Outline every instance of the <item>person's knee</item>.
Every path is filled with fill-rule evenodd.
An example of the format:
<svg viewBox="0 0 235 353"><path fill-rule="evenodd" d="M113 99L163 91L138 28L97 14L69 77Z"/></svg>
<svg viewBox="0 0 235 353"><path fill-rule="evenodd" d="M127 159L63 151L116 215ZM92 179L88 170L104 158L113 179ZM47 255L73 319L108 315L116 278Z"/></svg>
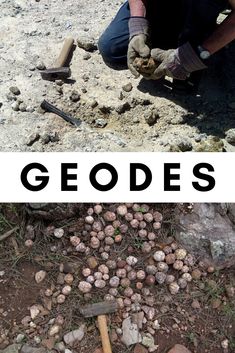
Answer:
<svg viewBox="0 0 235 353"><path fill-rule="evenodd" d="M115 42L115 39L110 38L105 32L99 39L98 43L98 47L101 55L103 59L106 64L107 65L112 68L118 70L125 68L126 64L126 58L122 56L118 47Z"/></svg>

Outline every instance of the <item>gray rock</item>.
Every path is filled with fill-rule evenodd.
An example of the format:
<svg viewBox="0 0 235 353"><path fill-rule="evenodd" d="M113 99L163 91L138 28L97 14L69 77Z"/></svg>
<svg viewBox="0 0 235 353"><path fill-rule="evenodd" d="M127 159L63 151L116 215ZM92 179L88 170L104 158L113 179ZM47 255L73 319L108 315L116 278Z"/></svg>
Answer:
<svg viewBox="0 0 235 353"><path fill-rule="evenodd" d="M142 345L148 348L150 348L154 346L155 345L154 341L154 337L149 333L148 333L144 335L142 339Z"/></svg>
<svg viewBox="0 0 235 353"><path fill-rule="evenodd" d="M122 342L128 347L134 344L140 343L142 340L141 334L139 332L137 324L132 323L130 317L129 317L125 319L122 324L122 329L123 333L121 339Z"/></svg>
<svg viewBox="0 0 235 353"><path fill-rule="evenodd" d="M100 128L105 128L103 127L107 126L107 120L102 118L98 118L100 119L96 119L95 123L95 127Z"/></svg>
<svg viewBox="0 0 235 353"><path fill-rule="evenodd" d="M18 334L16 338L16 343L22 343L25 338L25 335L23 334Z"/></svg>
<svg viewBox="0 0 235 353"><path fill-rule="evenodd" d="M151 112L146 114L145 116L145 120L146 122L149 126L153 126L157 121L160 117L157 111L155 110L151 111Z"/></svg>
<svg viewBox="0 0 235 353"><path fill-rule="evenodd" d="M0 350L0 353L19 353L20 351L20 349L22 345L20 344L13 344L11 345L6 348L2 350Z"/></svg>
<svg viewBox="0 0 235 353"><path fill-rule="evenodd" d="M26 109L27 107L25 103L21 103L19 106L19 110L22 112L26 112Z"/></svg>
<svg viewBox="0 0 235 353"><path fill-rule="evenodd" d="M20 105L18 101L17 101L13 102L13 104L11 106L12 110L17 111L19 111L19 107Z"/></svg>
<svg viewBox="0 0 235 353"><path fill-rule="evenodd" d="M26 112L28 112L32 113L36 110L31 106L26 106Z"/></svg>
<svg viewBox="0 0 235 353"><path fill-rule="evenodd" d="M21 349L20 353L47 353L46 348L40 347L42 348L38 348L30 346L26 344L27 345L24 345Z"/></svg>
<svg viewBox="0 0 235 353"><path fill-rule="evenodd" d="M91 54L89 53L85 53L83 56L83 60L89 60L91 58Z"/></svg>
<svg viewBox="0 0 235 353"><path fill-rule="evenodd" d="M18 87L15 86L11 86L9 89L12 94L17 95L17 96L21 94L21 93Z"/></svg>
<svg viewBox="0 0 235 353"><path fill-rule="evenodd" d="M40 59L36 64L36 68L39 70L45 70L46 68L45 63L44 65L44 61L43 63Z"/></svg>
<svg viewBox="0 0 235 353"><path fill-rule="evenodd" d="M77 43L78 47L79 47L89 52L93 52L93 51L97 50L97 44L96 46L95 40L90 38L90 39L86 37L81 37L77 39Z"/></svg>
<svg viewBox="0 0 235 353"><path fill-rule="evenodd" d="M119 114L121 114L125 113L125 112L130 110L130 108L131 108L129 103L128 102L124 102L126 103L121 104L116 108L116 112Z"/></svg>
<svg viewBox="0 0 235 353"><path fill-rule="evenodd" d="M226 141L232 145L235 145L235 129L231 129L227 131L226 134Z"/></svg>
<svg viewBox="0 0 235 353"><path fill-rule="evenodd" d="M188 213L182 212L180 206L176 206L176 237L178 241L192 252L198 257L202 259L206 259L220 266L226 265L228 261L235 258L235 205L231 204L220 204L199 203L194 204L192 212Z"/></svg>
<svg viewBox="0 0 235 353"><path fill-rule="evenodd" d="M184 152L191 151L192 149L192 141L191 143L190 139L184 138L180 140L177 144L178 148L179 146L180 151Z"/></svg>
<svg viewBox="0 0 235 353"><path fill-rule="evenodd" d="M84 333L85 327L85 325L81 325L79 328L79 329L72 331L64 335L63 339L64 339L65 344L67 344L69 346L73 347L75 344L83 339L85 332Z"/></svg>
<svg viewBox="0 0 235 353"><path fill-rule="evenodd" d="M123 84L122 89L126 92L131 92L133 88L133 87L132 83L128 83L124 85Z"/></svg>
<svg viewBox="0 0 235 353"><path fill-rule="evenodd" d="M64 352L65 350L65 346L64 342L59 342L55 344L55 349L56 349L60 352Z"/></svg>
<svg viewBox="0 0 235 353"><path fill-rule="evenodd" d="M89 106L93 109L98 106L98 104L96 100L95 99L91 99L88 103Z"/></svg>
<svg viewBox="0 0 235 353"><path fill-rule="evenodd" d="M37 141L40 139L40 135L37 133L32 133L28 138L27 142L26 143L27 146L31 146Z"/></svg>
<svg viewBox="0 0 235 353"><path fill-rule="evenodd" d="M77 91L73 91L70 96L70 100L73 102L78 102L79 101L81 96L80 95Z"/></svg>

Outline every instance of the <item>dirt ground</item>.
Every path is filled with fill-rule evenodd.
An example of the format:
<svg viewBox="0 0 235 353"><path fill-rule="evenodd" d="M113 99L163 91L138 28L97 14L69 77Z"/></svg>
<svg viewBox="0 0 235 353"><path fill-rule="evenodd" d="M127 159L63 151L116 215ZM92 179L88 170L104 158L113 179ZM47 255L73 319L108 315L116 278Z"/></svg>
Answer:
<svg viewBox="0 0 235 353"><path fill-rule="evenodd" d="M172 82L150 82L140 79L135 80L128 71L114 71L104 65L98 49L91 53L77 47L73 54L71 66L73 82L65 84L61 87L51 82L43 81L37 69L41 61L48 67L52 67L65 38L69 36L96 43L99 37L119 8L123 1L91 1L53 0L49 1L21 0L2 0L0 18L0 132L1 136L0 151L178 151L204 151L221 151L225 142L224 150L234 151L234 146L224 140L227 131L234 128L235 122L234 97L235 89L234 44L224 49L214 58L209 70L204 75L198 93L192 95L178 94L170 88ZM81 119L82 125L77 129L64 122L61 118L49 113L43 114L39 107L44 98L73 116ZM23 102L22 111L27 107L27 112L15 111L11 108L16 98ZM20 89L21 95L16 97L8 93L11 86L16 86ZM146 121L154 110L157 116L156 121L151 127ZM73 90L81 95L79 102L72 102L70 98ZM132 92L127 93L121 87L130 82L133 86ZM211 141L212 136L222 141L222 145ZM220 22L226 16L221 15Z"/></svg>
<svg viewBox="0 0 235 353"><path fill-rule="evenodd" d="M77 328L85 322L86 330L84 338L77 346L72 348L72 352L93 353L96 347L100 347L100 341L95 319L88 319L84 321L79 312L79 308L87 302L78 290L77 285L81 278L81 270L85 265L87 257L71 251L65 253L69 247L69 236L80 233L84 228L83 221L89 206L80 209L76 217L60 221L49 221L37 219L27 216L22 210L10 205L1 206L0 220L0 235L18 224L19 228L12 236L0 242L0 271L4 271L0 278L0 349L14 342L18 334L24 333L24 343L30 344L37 347L34 337L40 337L43 346L55 341L54 337L48 337L48 331L58 314L64 318L63 328L56 340L60 339L65 333ZM155 343L159 346L156 352L165 353L176 343L183 344L194 353L233 353L235 348L235 306L234 297L228 297L226 287L235 285L234 269L228 269L224 271L216 271L212 274L190 283L187 288L173 297L169 292L166 285L156 286L151 289L154 299L154 307L161 327L154 334ZM75 279L73 285L73 290L68 299L64 303L59 305L52 299L45 297L45 288L52 288L55 294L53 298L60 293L61 287L58 283L61 264L69 264L74 270L73 275ZM134 347L126 348L121 342L114 330L122 324L122 310L111 316L109 320L109 327L113 343L113 351L122 353L133 352ZM156 205L157 210L162 212L163 218L162 228L158 232L157 244L163 244L173 234L174 228L171 211L165 207L161 209ZM133 255L141 258L140 240L129 235L123 244L114 247L111 258L116 259L120 257L125 258L127 246L132 245L135 249ZM34 304L42 306L40 315L33 321L35 325L28 326L22 323L29 314L29 308ZM53 229L59 227L65 231L66 236L61 239L56 239L48 233L48 229ZM93 290L87 300L94 302L102 300L105 290ZM45 270L48 275L42 283L36 284L34 277L38 270ZM26 248L25 239L33 238L34 244L32 248ZM229 348L223 350L220 343L228 338ZM103 205L104 210L114 210L117 205ZM34 228L29 231L28 225ZM101 261L98 255L97 260Z"/></svg>

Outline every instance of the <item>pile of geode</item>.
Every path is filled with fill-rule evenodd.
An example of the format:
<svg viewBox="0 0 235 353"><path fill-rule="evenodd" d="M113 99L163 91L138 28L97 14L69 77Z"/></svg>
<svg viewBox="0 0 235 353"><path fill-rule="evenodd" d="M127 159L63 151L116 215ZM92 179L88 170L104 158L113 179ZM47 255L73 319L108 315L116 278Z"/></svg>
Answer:
<svg viewBox="0 0 235 353"><path fill-rule="evenodd" d="M141 295L136 293L152 286L167 284L171 294L177 294L180 289L185 289L192 279L200 279L202 275L206 276L206 273L195 267L195 261L192 255L188 254L186 250L182 248L174 241L170 238L170 243L164 246L158 243L158 232L161 227L162 215L158 212L149 209L148 205L127 204L118 206L115 211L104 211L101 205L97 205L93 208L89 208L88 214L85 218L85 231L79 236L74 236L70 237L70 242L75 248L77 252L88 254L97 252L97 257L101 257L102 261L98 263L96 257L88 257L82 272L84 279L80 281L78 288L84 294L89 293L93 287L99 289L107 288L107 292L104 299L109 300L117 298L120 307L130 307L132 303L141 301ZM122 252L122 255L118 256L118 246L126 242L128 245L128 237L135 238L134 242L141 244L141 253L136 256L134 246L127 246L126 254ZM83 242L83 236L87 236L87 232L89 235L89 241ZM112 246L115 246L116 260L113 256ZM214 268L208 268L208 272L213 272ZM143 257L145 260L143 264Z"/></svg>
<svg viewBox="0 0 235 353"><path fill-rule="evenodd" d="M129 317L142 331L142 325L146 325L149 334L153 335L160 327L157 317L158 312L154 306L156 301L156 289L160 287L168 289L171 295L176 295L181 290L185 290L190 282L201 278L214 271L213 267L205 268L202 263L196 264L194 257L176 243L172 237L166 238L165 242L159 241L163 218L162 214L148 205L129 204L104 206L97 204L93 207L88 208L86 216L81 221L82 225L79 231L72 231L68 229L49 227L50 233L58 240L58 244L54 244L50 250L54 252L61 251L65 255L72 254L77 256L82 265L75 271L70 271L62 262L56 286L45 289L44 294L51 304L62 304L70 298L71 292L79 291L88 302L102 298L106 300L116 300L120 309L119 314L124 321ZM49 329L49 336L57 336L61 329L61 325L56 324ZM35 277L37 283L42 282L46 275L46 271L39 271ZM31 309L31 320L36 317L41 309L37 306L37 311L35 316L35 305ZM28 247L33 247L33 241L29 239L24 243ZM123 329L117 328L117 334L123 335ZM166 293L165 296L169 301L170 295ZM63 239L63 245L59 242Z"/></svg>

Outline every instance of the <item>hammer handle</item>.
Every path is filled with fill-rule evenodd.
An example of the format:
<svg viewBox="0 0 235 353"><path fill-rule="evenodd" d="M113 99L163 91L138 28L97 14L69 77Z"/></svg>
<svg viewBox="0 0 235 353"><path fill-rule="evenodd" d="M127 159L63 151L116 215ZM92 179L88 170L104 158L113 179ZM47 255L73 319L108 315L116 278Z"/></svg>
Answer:
<svg viewBox="0 0 235 353"><path fill-rule="evenodd" d="M55 63L55 67L59 68L63 67L66 61L67 60L74 43L74 39L72 38L66 38L65 40L61 51L60 54Z"/></svg>
<svg viewBox="0 0 235 353"><path fill-rule="evenodd" d="M98 318L98 325L101 337L103 352L104 353L112 353L112 350L108 333L107 320L105 315L99 315Z"/></svg>

